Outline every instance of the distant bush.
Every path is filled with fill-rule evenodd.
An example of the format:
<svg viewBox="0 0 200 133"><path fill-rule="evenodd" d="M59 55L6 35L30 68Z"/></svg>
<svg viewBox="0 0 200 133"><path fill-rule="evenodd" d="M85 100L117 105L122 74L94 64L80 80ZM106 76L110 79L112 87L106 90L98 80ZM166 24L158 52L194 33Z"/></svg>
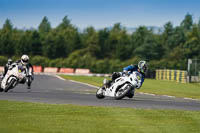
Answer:
<svg viewBox="0 0 200 133"><path fill-rule="evenodd" d="M49 64L50 60L46 57L40 56L35 56L31 58L30 59L30 63L31 61L32 65L39 65L45 67L49 66Z"/></svg>
<svg viewBox="0 0 200 133"><path fill-rule="evenodd" d="M4 56L0 56L0 65L3 66L7 63L8 59L8 58Z"/></svg>

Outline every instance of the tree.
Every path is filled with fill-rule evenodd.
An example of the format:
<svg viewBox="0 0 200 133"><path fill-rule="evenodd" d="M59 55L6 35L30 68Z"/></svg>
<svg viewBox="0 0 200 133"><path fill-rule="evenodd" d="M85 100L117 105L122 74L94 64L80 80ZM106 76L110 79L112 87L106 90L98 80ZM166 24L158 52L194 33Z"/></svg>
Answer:
<svg viewBox="0 0 200 133"><path fill-rule="evenodd" d="M14 44L13 37L13 27L11 21L8 19L6 19L6 20L1 31L0 36L0 54L8 56L11 56L15 54Z"/></svg>
<svg viewBox="0 0 200 133"><path fill-rule="evenodd" d="M186 41L184 45L184 50L185 48L184 54L186 58L194 58L200 56L200 50L199 52L200 48L200 29L196 23L192 28L191 30L192 31L188 33L186 37Z"/></svg>
<svg viewBox="0 0 200 133"><path fill-rule="evenodd" d="M130 36L128 35L126 30L124 26L123 28L120 23L116 23L110 31L108 40L108 44L107 46L109 50L110 56L115 58L116 59L124 60L129 58L131 54L130 52L131 52L129 48L128 48L130 44Z"/></svg>
<svg viewBox="0 0 200 133"><path fill-rule="evenodd" d="M166 54L165 52L164 54L167 55L170 50L174 47L173 44L174 46L173 40L173 36L175 31L174 30L173 26L171 22L169 22L165 24L164 27L164 31L161 36L161 40L162 44L165 49Z"/></svg>
<svg viewBox="0 0 200 133"><path fill-rule="evenodd" d="M3 26L3 30L7 30L11 31L13 28L13 26L10 20L8 19L7 18Z"/></svg>
<svg viewBox="0 0 200 133"><path fill-rule="evenodd" d="M51 28L50 22L49 22L47 17L45 16L42 20L42 21L39 26L38 28L39 32L43 34L48 32L52 29Z"/></svg>
<svg viewBox="0 0 200 133"><path fill-rule="evenodd" d="M103 29L98 32L99 36L99 42L100 52L98 56L98 57L102 59L103 58L108 58L110 50L109 52L109 50L107 46L108 44L108 40L110 33L108 29L106 28Z"/></svg>
<svg viewBox="0 0 200 133"><path fill-rule="evenodd" d="M92 27L88 27L84 32L83 37L84 41L83 42L84 47L88 50L86 51L93 56L99 57L98 56L100 52L99 40L99 36L95 29Z"/></svg>
<svg viewBox="0 0 200 133"><path fill-rule="evenodd" d="M193 23L193 19L191 14L187 14L184 19L181 23L181 28L182 26L184 30L189 31L191 30Z"/></svg>
<svg viewBox="0 0 200 133"><path fill-rule="evenodd" d="M68 19L68 16L66 16L62 19L62 23L58 25L58 27L56 28L60 29L64 29L70 27L72 27L71 21Z"/></svg>
<svg viewBox="0 0 200 133"><path fill-rule="evenodd" d="M64 44L64 39L60 32L57 32L55 29L53 30L50 32L49 32L47 36L45 36L43 43L43 51L45 56L51 59L53 59L61 57L66 57L66 48Z"/></svg>

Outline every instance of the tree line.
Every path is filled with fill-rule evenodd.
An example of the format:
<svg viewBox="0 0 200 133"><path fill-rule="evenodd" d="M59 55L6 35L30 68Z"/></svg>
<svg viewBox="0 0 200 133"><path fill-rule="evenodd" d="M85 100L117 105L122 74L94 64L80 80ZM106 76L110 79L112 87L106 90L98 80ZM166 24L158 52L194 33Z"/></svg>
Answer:
<svg viewBox="0 0 200 133"><path fill-rule="evenodd" d="M150 70L153 70L161 68L176 69L186 70L187 66L187 60L190 58L200 58L200 19L198 23L194 23L191 13L186 15L182 22L177 26L175 26L170 22L165 23L161 31L155 33L153 28L149 28L145 26L139 26L134 33L129 33L127 29L119 23L114 24L111 28L106 28L97 30L93 27L88 27L81 32L76 26L72 24L69 18L65 16L60 24L53 29L46 15L42 20L37 29L30 29L24 30L15 28L9 19L6 20L3 26L0 30L0 65L4 65L7 61L8 58L17 59L24 54L29 54L31 63L35 65L58 67L85 68L89 68L92 72L101 73L110 73L114 71L121 71L123 66L124 67L131 64L136 64L140 60L148 60Z"/></svg>

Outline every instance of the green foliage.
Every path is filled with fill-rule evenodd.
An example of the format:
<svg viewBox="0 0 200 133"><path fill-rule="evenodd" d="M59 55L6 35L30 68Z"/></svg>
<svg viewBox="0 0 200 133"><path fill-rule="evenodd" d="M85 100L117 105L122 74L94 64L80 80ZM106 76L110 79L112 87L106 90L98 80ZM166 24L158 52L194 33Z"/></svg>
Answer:
<svg viewBox="0 0 200 133"><path fill-rule="evenodd" d="M39 65L45 67L49 65L49 59L45 57L39 56L35 56L31 58L30 57L30 62L34 65Z"/></svg>
<svg viewBox="0 0 200 133"><path fill-rule="evenodd" d="M45 16L40 24L38 28L39 32L43 34L48 32L52 29L51 28L50 22L49 22L47 17Z"/></svg>
<svg viewBox="0 0 200 133"><path fill-rule="evenodd" d="M147 60L149 63L150 69L164 68L183 69L187 69L187 58L200 58L200 19L198 23L194 23L193 20L192 15L187 14L179 26L174 27L172 23L168 22L163 26L164 28L163 32L155 33L151 27L151 29L145 26L138 27L134 33L128 33L127 29L119 23L114 24L113 27L97 30L93 27L88 27L81 33L78 28L71 24L71 20L66 15L60 24L56 28L51 28L51 25L46 15L42 20L37 29L33 29L23 30L15 29L9 19L6 20L0 32L0 56L12 57L16 56L19 57L24 54L28 54L35 59L31 59L35 65L79 68L89 68L93 72L104 73L116 71L121 71L126 65L135 64L140 60Z"/></svg>
<svg viewBox="0 0 200 133"><path fill-rule="evenodd" d="M42 45L40 41L40 37L39 33L35 30L31 31L33 30L27 30L25 33L20 36L19 43L16 44L16 54L19 55L27 54L30 55L42 55Z"/></svg>
<svg viewBox="0 0 200 133"><path fill-rule="evenodd" d="M3 66L7 63L8 59L7 57L1 56L0 57L0 65Z"/></svg>
<svg viewBox="0 0 200 133"><path fill-rule="evenodd" d="M186 14L185 18L184 19L181 23L181 25L184 29L184 30L188 31L191 30L193 23L193 19L191 14Z"/></svg>

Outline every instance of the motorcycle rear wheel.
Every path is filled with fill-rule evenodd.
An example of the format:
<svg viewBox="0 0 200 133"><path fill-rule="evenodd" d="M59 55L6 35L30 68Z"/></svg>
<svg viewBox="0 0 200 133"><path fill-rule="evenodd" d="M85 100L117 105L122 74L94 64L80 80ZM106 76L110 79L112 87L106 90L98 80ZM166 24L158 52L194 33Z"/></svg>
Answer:
<svg viewBox="0 0 200 133"><path fill-rule="evenodd" d="M127 85L125 89L124 89L121 88L117 90L117 92L115 92L115 99L117 100L121 100L123 98L133 89L131 85Z"/></svg>

